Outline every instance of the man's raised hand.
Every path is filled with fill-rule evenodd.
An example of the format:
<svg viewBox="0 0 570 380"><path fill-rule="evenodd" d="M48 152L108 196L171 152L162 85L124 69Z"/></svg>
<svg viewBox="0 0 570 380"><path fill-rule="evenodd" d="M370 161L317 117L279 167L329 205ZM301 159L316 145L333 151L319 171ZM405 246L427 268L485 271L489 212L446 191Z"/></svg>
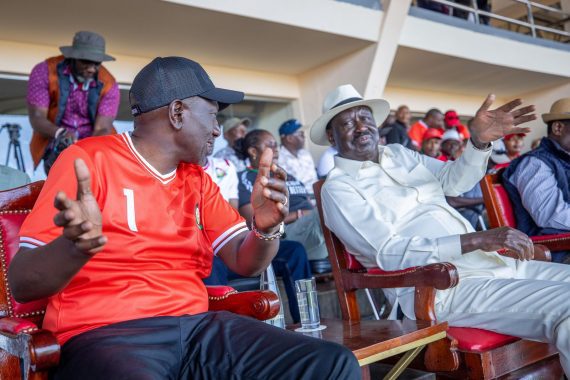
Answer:
<svg viewBox="0 0 570 380"><path fill-rule="evenodd" d="M533 105L523 107L517 109L522 103L521 99L516 99L509 102L494 110L489 109L495 99L494 94L489 94L477 112L470 126L470 130L473 142L476 146L484 146L489 143L510 134L526 133L530 132L530 128L526 127L519 127L519 125L536 119L536 115L534 114L535 108Z"/></svg>
<svg viewBox="0 0 570 380"><path fill-rule="evenodd" d="M256 228L261 231L266 232L271 232L284 220L288 213L288 203L289 196L286 184L287 173L281 168L273 163L273 153L270 148L266 148L263 153L260 159L257 177L253 187L251 198L251 202L255 219ZM273 177L269 174L273 172Z"/></svg>
<svg viewBox="0 0 570 380"><path fill-rule="evenodd" d="M90 173L84 161L80 159L76 159L74 163L74 168L77 181L77 189L76 200L71 199L63 192L58 192L55 198L54 205L59 211L54 218L54 223L58 226L63 228L63 236L72 241L78 250L88 255L92 255L100 251L107 241L106 237L102 235L102 218L99 206L91 191L91 182Z"/></svg>

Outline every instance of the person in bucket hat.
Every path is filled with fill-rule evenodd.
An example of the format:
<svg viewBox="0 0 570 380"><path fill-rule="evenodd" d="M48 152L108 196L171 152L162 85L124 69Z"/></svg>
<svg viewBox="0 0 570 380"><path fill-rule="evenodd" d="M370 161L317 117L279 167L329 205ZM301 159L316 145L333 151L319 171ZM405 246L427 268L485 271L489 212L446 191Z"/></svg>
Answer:
<svg viewBox="0 0 570 380"><path fill-rule="evenodd" d="M564 233L570 232L570 98L562 98L553 103L548 113L542 114L542 118L547 126L547 136L542 139L538 148L526 153L512 161L503 174L504 185L512 202L518 229L530 235L544 235ZM567 251L553 253L553 261L570 262Z"/></svg>
<svg viewBox="0 0 570 380"><path fill-rule="evenodd" d="M491 108L495 96L489 95L477 112L471 124L471 136L462 155L455 161L443 162L410 150L398 144L379 146L377 126L387 116L388 104L383 100L363 99L354 89L343 87L334 90L325 98L323 114L313 125L311 137L316 144L333 144L338 150L334 167L328 175L321 192L324 222L364 267L392 271L429 264L449 262L454 265L460 275L457 285L447 290L437 290L435 297L435 318L452 326L465 326L490 330L509 335L553 344L558 351L566 376L570 375L570 266L531 260L534 255L534 245L527 235L516 229L505 227L476 232L468 221L446 202L446 196L456 196L472 189L485 174L492 142L509 134L531 132L521 124L535 119L534 106L519 107L523 102L518 98L496 109ZM570 99L557 104L545 117L561 148L570 150ZM406 317L415 319L414 288L383 289L392 306L391 319L397 316L399 306ZM496 251L504 247L518 259L499 255ZM569 165L555 168L568 173ZM552 154L562 154L556 149Z"/></svg>
<svg viewBox="0 0 570 380"><path fill-rule="evenodd" d="M61 151L76 141L87 137L114 133L113 122L117 114L120 98L118 86L114 78L101 63L105 61L111 61L116 59L105 53L105 39L95 32L81 31L76 33L70 46L60 46L61 55L49 58L41 62L34 67L29 77L27 98L29 117L33 132L30 148L35 169L43 158L46 175Z"/></svg>
<svg viewBox="0 0 570 380"><path fill-rule="evenodd" d="M229 312L208 310L208 293L202 280L211 272L213 256L220 258L233 272L246 276L256 276L267 267L277 252L289 203L284 171L272 162L272 149L265 149L261 155L258 174L251 193L252 219L246 222L223 198L215 184L202 168L215 140L221 133L216 117L219 110L243 100L244 93L216 87L201 65L184 57L158 57L148 64L135 77L129 95L135 128L132 132L84 139L66 149L56 162L33 209L21 227L20 246L8 270L13 296L21 302L50 297L42 326L55 334L61 346L61 358L58 368L51 374L54 379L214 379L237 378L284 379L357 379L362 374L356 358L348 348L293 332ZM223 288L220 295L228 295Z"/></svg>

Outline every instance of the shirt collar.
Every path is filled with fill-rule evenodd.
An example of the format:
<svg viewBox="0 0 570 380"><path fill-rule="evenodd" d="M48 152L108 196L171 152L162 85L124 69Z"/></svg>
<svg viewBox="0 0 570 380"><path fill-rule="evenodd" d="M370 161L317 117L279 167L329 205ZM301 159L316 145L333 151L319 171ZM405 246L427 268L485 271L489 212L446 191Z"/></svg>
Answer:
<svg viewBox="0 0 570 380"><path fill-rule="evenodd" d="M565 154L568 156L570 156L570 152L567 151L562 148L558 142L552 139L549 140L552 142L556 149Z"/></svg>
<svg viewBox="0 0 570 380"><path fill-rule="evenodd" d="M334 157L335 167L343 171L355 179L359 179L360 170L365 169L372 166L379 165L371 161L360 161L348 159L335 155ZM381 162L383 151L384 153L384 146L379 146L379 162Z"/></svg>

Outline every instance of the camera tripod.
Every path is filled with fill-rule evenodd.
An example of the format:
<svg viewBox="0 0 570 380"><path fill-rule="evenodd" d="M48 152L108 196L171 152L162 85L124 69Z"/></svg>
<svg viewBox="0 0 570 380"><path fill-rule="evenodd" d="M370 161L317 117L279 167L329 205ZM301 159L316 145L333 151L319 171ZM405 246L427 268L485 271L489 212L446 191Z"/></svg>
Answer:
<svg viewBox="0 0 570 380"><path fill-rule="evenodd" d="M25 172L25 165L19 138L20 138L20 134L21 126L17 124L6 123L0 127L0 132L5 129L8 131L10 141L9 142L5 163L7 167L10 158L10 154L13 148L14 154L14 158L16 162L17 169L21 171Z"/></svg>

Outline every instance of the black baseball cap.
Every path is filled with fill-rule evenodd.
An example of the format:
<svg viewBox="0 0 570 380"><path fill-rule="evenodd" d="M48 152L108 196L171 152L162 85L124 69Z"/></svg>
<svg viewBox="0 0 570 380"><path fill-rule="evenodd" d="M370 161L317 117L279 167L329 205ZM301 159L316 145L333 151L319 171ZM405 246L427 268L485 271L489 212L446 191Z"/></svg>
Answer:
<svg viewBox="0 0 570 380"><path fill-rule="evenodd" d="M206 99L218 102L220 111L230 104L242 102L245 93L237 91L216 88L206 72L199 63L183 57L157 57L137 74L132 84L129 94L132 115L136 116L170 104L175 99L184 99L194 96L199 96Z"/></svg>

